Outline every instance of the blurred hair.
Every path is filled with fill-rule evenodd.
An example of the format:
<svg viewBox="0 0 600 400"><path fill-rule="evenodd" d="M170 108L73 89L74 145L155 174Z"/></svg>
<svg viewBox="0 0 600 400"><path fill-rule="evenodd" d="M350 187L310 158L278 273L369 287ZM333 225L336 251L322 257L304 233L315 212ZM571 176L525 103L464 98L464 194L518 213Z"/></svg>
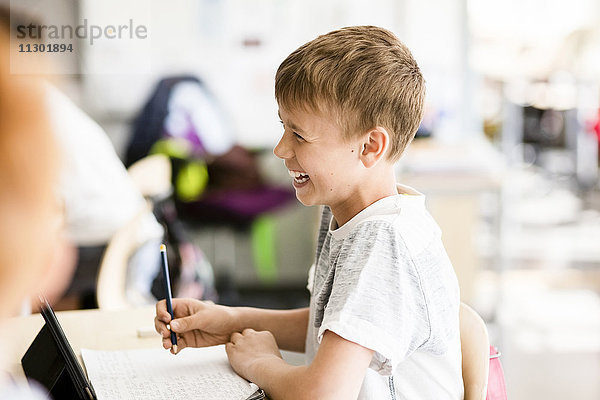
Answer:
<svg viewBox="0 0 600 400"><path fill-rule="evenodd" d="M392 136L388 159L394 161L399 158L414 136L422 118L425 93L425 82L417 64L408 48L392 33L387 30L372 26L357 26L344 28L322 35L298 48L281 63L276 74L275 87L275 96L280 106L290 110L299 108L321 114L332 113L347 138L362 134L377 126L383 126Z"/></svg>
<svg viewBox="0 0 600 400"><path fill-rule="evenodd" d="M33 76L12 75L10 71L10 55L9 26L5 14L0 16L0 100L0 285L0 316L4 317L29 294L35 291L49 263L60 225L58 203L53 191L56 184L58 169L58 154L44 104L45 96L41 80Z"/></svg>
<svg viewBox="0 0 600 400"><path fill-rule="evenodd" d="M26 26L30 24L37 25L41 25L43 20L44 19L39 17L38 13L35 13L25 5L14 2L15 3L10 5L10 9L7 5L0 3L0 22L3 26L2 29L4 29L8 32L10 37L10 32L15 33L17 26L21 25ZM41 42L41 38L34 38L28 37L27 41Z"/></svg>

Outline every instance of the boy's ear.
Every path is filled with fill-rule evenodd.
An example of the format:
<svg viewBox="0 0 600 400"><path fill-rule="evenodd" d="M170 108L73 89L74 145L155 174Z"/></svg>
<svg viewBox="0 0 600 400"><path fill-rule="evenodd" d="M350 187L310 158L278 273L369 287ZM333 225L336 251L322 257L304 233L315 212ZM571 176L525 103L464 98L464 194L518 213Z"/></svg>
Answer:
<svg viewBox="0 0 600 400"><path fill-rule="evenodd" d="M372 129L366 134L365 134L360 155L361 161L366 168L370 168L377 164L378 161L384 158L390 144L390 138L388 132L382 127L379 126Z"/></svg>

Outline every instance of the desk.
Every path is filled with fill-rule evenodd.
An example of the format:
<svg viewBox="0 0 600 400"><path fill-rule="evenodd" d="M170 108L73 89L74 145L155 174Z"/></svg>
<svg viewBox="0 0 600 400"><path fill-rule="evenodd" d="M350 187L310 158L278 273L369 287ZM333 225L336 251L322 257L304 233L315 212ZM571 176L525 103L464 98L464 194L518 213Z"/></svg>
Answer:
<svg viewBox="0 0 600 400"><path fill-rule="evenodd" d="M150 329L154 327L155 305L141 307L129 308L117 311L89 310L65 311L55 313L79 361L83 365L81 358L81 348L87 348L97 350L118 350L142 348L162 347L162 339L157 333L153 336L140 338L137 334L138 328ZM14 378L24 378L20 360L44 324L42 314L35 314L27 317L11 318L3 327L2 337L11 340L11 346L5 346L3 358L8 361L7 370ZM284 361L294 365L302 365L304 361L304 354L288 351L281 351Z"/></svg>
<svg viewBox="0 0 600 400"><path fill-rule="evenodd" d="M132 308L117 311L85 310L56 312L57 317L76 355L81 363L81 348L86 348L98 350L113 350L162 347L161 337L157 334L152 337L139 338L137 334L138 328L154 328L155 305ZM3 351L7 353L3 356L8 363L8 372L15 377L25 377L20 362L22 357L45 322L40 313L25 317L13 318L7 321L3 328L2 337L10 339L10 346L5 344Z"/></svg>

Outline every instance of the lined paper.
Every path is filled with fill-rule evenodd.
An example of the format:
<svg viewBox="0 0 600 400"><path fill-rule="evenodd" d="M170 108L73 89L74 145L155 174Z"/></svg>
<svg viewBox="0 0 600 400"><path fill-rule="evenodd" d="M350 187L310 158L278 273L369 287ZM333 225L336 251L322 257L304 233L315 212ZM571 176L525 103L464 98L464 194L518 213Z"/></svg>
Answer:
<svg viewBox="0 0 600 400"><path fill-rule="evenodd" d="M256 391L257 387L237 375L228 363L224 345L205 348L186 348L175 356L163 348L116 351L104 351L81 349L83 360L90 380L99 400L134 399L163 400L167 399L182 400L205 399L244 400Z"/></svg>

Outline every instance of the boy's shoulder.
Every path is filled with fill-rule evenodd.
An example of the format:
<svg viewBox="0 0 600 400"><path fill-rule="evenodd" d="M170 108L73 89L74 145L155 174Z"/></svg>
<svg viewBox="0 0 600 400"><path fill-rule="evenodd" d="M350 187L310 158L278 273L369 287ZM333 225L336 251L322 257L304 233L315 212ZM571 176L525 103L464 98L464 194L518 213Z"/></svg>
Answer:
<svg viewBox="0 0 600 400"><path fill-rule="evenodd" d="M351 245L355 242L364 244L366 242L381 244L389 246L404 246L408 252L414 255L420 253L434 241L441 241L441 231L425 207L424 196L420 194L416 195L400 194L380 200L361 212L353 219L341 227L335 229L331 212L325 207L321 224L321 233L328 233L336 240L342 241L347 245Z"/></svg>
<svg viewBox="0 0 600 400"><path fill-rule="evenodd" d="M358 224L353 230L353 232L348 236L348 240L355 241L369 240L376 241L378 245L389 246L400 246L413 256L419 254L431 245L431 243L441 239L441 233L439 228L424 209L425 213L405 212L394 215L389 214L372 216Z"/></svg>

